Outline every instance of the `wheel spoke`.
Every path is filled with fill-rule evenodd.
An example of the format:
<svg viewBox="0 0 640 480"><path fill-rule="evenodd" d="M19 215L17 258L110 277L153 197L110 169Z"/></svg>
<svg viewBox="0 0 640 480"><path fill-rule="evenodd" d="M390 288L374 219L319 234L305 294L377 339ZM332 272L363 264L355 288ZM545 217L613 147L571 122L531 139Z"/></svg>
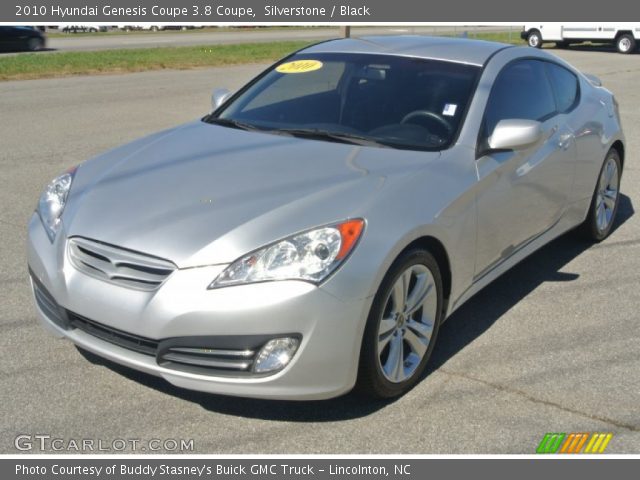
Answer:
<svg viewBox="0 0 640 480"><path fill-rule="evenodd" d="M606 167L605 170L601 175L599 181L599 191L601 192L605 190L607 186L607 176Z"/></svg>
<svg viewBox="0 0 640 480"><path fill-rule="evenodd" d="M426 342L420 337L412 330L409 329L405 331L404 338L407 342L412 352L415 353L421 360L424 355L427 349L428 341Z"/></svg>
<svg viewBox="0 0 640 480"><path fill-rule="evenodd" d="M614 176L616 181L617 179L617 168L614 161L609 161L607 165L607 186L611 185L614 180Z"/></svg>
<svg viewBox="0 0 640 480"><path fill-rule="evenodd" d="M618 193L617 188L612 188L614 187L610 186L604 190L603 193L604 196L610 198L614 200L617 198Z"/></svg>
<svg viewBox="0 0 640 480"><path fill-rule="evenodd" d="M610 196L605 193L604 197L603 198L604 203L607 209L612 210L614 209L615 205L615 196L613 197Z"/></svg>
<svg viewBox="0 0 640 480"><path fill-rule="evenodd" d="M401 381L404 377L404 368L403 364L404 350L402 337L398 335L399 336L393 336L391 341L386 363L383 368L387 376L395 381Z"/></svg>
<svg viewBox="0 0 640 480"><path fill-rule="evenodd" d="M596 203L596 212L599 211L600 208L603 202L603 196L602 194L598 194L597 196Z"/></svg>
<svg viewBox="0 0 640 480"><path fill-rule="evenodd" d="M380 336L378 342L378 354L380 355L384 350L386 346L391 340L393 337L393 333L390 333L385 336Z"/></svg>
<svg viewBox="0 0 640 480"><path fill-rule="evenodd" d="M378 332L380 337L394 330L396 326L396 320L393 318L387 318L381 320Z"/></svg>
<svg viewBox="0 0 640 480"><path fill-rule="evenodd" d="M433 286L427 273L425 273L417 276L417 281L406 303L406 312L408 316L416 312L422 305L429 294Z"/></svg>
<svg viewBox="0 0 640 480"><path fill-rule="evenodd" d="M430 337L433 330L433 323L430 322L425 324L424 319L422 322L411 320L406 323L407 327L421 337L429 341Z"/></svg>
<svg viewBox="0 0 640 480"><path fill-rule="evenodd" d="M394 311L398 312L402 312L404 310L406 302L408 285L410 278L411 271L409 270L402 275L395 283L392 292L392 298L394 306ZM409 276L408 280L405 278Z"/></svg>
<svg viewBox="0 0 640 480"><path fill-rule="evenodd" d="M598 209L597 208L596 216L598 229L602 231L606 228L606 217L604 203L601 203Z"/></svg>
<svg viewBox="0 0 640 480"><path fill-rule="evenodd" d="M378 355L382 354L383 350L392 338L396 328L396 320L391 318L381 320L378 332Z"/></svg>

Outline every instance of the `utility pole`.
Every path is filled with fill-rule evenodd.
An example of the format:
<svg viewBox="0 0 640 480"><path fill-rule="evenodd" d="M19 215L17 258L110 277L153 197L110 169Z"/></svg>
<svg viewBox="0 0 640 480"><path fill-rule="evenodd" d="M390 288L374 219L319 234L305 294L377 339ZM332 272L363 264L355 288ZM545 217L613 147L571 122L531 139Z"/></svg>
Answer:
<svg viewBox="0 0 640 480"><path fill-rule="evenodd" d="M340 33L341 37L346 38L350 38L351 34L351 27L346 25L340 27Z"/></svg>

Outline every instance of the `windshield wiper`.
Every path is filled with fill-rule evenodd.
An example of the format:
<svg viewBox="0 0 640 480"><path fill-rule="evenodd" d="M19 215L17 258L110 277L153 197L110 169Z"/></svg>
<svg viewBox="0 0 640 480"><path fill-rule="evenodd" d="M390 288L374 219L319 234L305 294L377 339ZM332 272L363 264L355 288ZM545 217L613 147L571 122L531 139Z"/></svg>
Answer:
<svg viewBox="0 0 640 480"><path fill-rule="evenodd" d="M232 119L215 117L210 117L206 119L207 123L230 127L248 131L255 130L263 130L257 126Z"/></svg>
<svg viewBox="0 0 640 480"><path fill-rule="evenodd" d="M311 128L293 128L289 129L281 129L269 130L269 133L281 134L312 139L327 139L339 142L367 146L381 146L386 147L387 145L371 138L355 134L343 132L335 132L321 129Z"/></svg>

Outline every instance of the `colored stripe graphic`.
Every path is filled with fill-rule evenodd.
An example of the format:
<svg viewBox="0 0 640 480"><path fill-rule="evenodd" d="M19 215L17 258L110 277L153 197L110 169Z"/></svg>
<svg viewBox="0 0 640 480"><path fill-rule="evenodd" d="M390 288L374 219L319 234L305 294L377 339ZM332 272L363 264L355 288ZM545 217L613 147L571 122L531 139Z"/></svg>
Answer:
<svg viewBox="0 0 640 480"><path fill-rule="evenodd" d="M612 433L594 433L587 446L584 453L589 453L593 454L598 453L603 453L608 445L612 437Z"/></svg>
<svg viewBox="0 0 640 480"><path fill-rule="evenodd" d="M537 448L536 453L545 454L556 453L562 442L566 435L565 433L547 433Z"/></svg>
<svg viewBox="0 0 640 480"><path fill-rule="evenodd" d="M568 434L564 433L546 433L536 450L537 454L552 454L556 453L563 454L576 454L581 453L600 454L604 452L613 436L613 433L603 433L599 432L593 433L584 432L580 433L573 432Z"/></svg>
<svg viewBox="0 0 640 480"><path fill-rule="evenodd" d="M567 437L559 453L566 453L571 454L580 452L589 435L588 433L570 433Z"/></svg>

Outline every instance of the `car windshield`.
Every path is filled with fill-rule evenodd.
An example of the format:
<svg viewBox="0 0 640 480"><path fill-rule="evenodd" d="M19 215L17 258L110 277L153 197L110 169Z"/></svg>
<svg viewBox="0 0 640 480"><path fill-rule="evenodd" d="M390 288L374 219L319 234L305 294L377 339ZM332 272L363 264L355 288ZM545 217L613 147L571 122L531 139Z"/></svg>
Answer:
<svg viewBox="0 0 640 480"><path fill-rule="evenodd" d="M203 120L237 128L262 130L270 133L365 145L422 150L442 150L448 148L455 139L479 73L480 67L446 61L386 55L332 53L318 54L300 53L277 64L238 93L232 100Z"/></svg>

